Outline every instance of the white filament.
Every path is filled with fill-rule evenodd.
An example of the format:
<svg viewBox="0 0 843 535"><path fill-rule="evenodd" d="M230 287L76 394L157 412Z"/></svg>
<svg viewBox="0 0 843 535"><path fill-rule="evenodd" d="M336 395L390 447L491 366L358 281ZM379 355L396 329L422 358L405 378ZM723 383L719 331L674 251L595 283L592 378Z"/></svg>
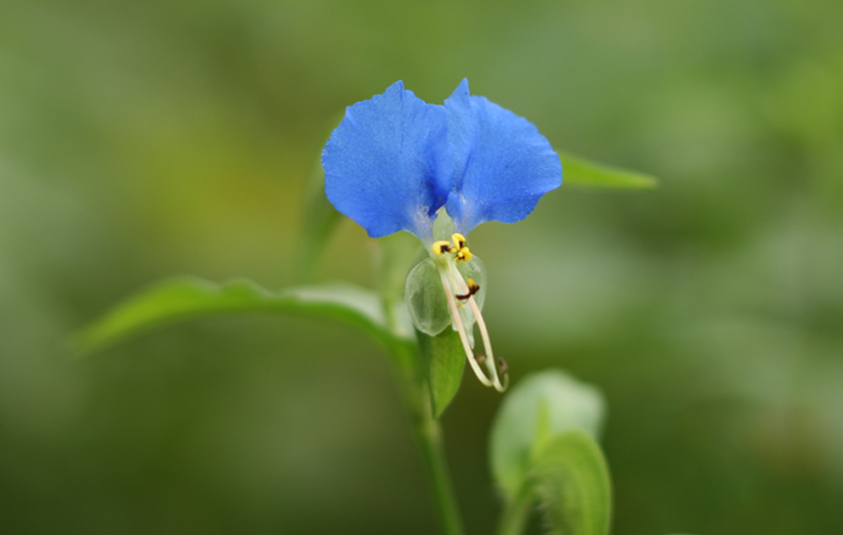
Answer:
<svg viewBox="0 0 843 535"><path fill-rule="evenodd" d="M454 323L459 333L468 360L475 374L484 386L492 386L499 392L505 391L509 382L507 377L501 382L495 361L487 328L480 309L467 284L453 262L448 261L448 271L447 276L444 269L439 270L445 292ZM484 348L486 352L484 364L488 375L481 370L468 339L468 335L458 309L457 295L469 295L468 301L482 338ZM458 307L462 308L462 302ZM449 282L453 284L453 288Z"/></svg>
<svg viewBox="0 0 843 535"><path fill-rule="evenodd" d="M487 378L480 368L468 339L467 333L456 305L456 298L444 270L440 269L439 272L446 295L447 300L453 320L459 334L468 361L478 379L485 386L494 386L494 381Z"/></svg>

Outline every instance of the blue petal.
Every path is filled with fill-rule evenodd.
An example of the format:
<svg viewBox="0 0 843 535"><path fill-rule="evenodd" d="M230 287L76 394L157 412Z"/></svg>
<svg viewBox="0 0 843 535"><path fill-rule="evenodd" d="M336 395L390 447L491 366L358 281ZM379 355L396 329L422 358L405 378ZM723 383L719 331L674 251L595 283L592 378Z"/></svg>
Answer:
<svg viewBox="0 0 843 535"><path fill-rule="evenodd" d="M559 157L533 124L482 97L469 96L468 81L464 80L445 102L448 119L448 138L454 161L452 188L446 203L446 209L453 220L457 231L466 234L476 226L486 221L515 222L524 218L532 212L541 196L561 185L562 171Z"/></svg>
<svg viewBox="0 0 843 535"><path fill-rule="evenodd" d="M432 217L447 199L448 188L438 185L437 177L442 175L443 155L447 154L447 117L443 107L428 104L403 87L399 80L383 93L349 107L340 125L335 129L322 154L327 197L338 210L365 228L371 237L380 237L402 230L412 232L423 240L431 240Z"/></svg>

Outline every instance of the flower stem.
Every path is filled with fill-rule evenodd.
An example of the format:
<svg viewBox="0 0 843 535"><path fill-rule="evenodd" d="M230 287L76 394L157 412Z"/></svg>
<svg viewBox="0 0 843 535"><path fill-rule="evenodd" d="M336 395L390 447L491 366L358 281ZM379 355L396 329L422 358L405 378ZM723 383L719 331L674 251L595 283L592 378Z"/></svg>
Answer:
<svg viewBox="0 0 843 535"><path fill-rule="evenodd" d="M464 531L461 518L449 474L443 446L441 425L433 418L428 381L424 368L418 345L408 341L400 341L396 340L389 349L392 354L396 369L398 382L412 421L413 434L421 451L426 471L429 478L436 508L441 524L443 535L463 535ZM391 330L395 332L399 331L394 300L384 299L384 308Z"/></svg>
<svg viewBox="0 0 843 535"><path fill-rule="evenodd" d="M385 318L390 331L395 335L395 340L387 345L393 359L398 383L411 419L413 433L421 452L433 495L435 508L439 517L443 535L464 535L462 522L449 474L444 452L441 426L433 417L427 371L417 342L410 340L404 332L412 330L412 326L402 326L400 308L403 304L404 282L411 262L417 256L418 246L416 241L402 242L400 235L385 239L380 291Z"/></svg>
<svg viewBox="0 0 843 535"><path fill-rule="evenodd" d="M443 534L448 535L463 535L463 530L461 518L452 487L442 444L442 436L440 424L431 417L426 417L424 421L416 422L415 427L415 433L422 452L425 464L431 483L436 507L441 521Z"/></svg>
<svg viewBox="0 0 843 535"><path fill-rule="evenodd" d="M412 422L413 433L421 452L430 483L434 499L434 504L440 519L443 535L463 535L464 532L458 506L452 486L443 447L441 425L433 418L426 376L417 367L421 359L416 348L408 344L393 348L393 352L398 366L399 381Z"/></svg>

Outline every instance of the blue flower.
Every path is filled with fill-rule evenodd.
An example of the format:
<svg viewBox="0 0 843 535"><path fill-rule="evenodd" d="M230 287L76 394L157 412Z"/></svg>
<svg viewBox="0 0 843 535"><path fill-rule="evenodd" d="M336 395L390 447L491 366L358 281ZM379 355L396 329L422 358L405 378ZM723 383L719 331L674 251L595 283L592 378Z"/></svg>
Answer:
<svg viewBox="0 0 843 535"><path fill-rule="evenodd" d="M542 195L561 185L562 171L559 157L534 125L482 97L470 96L467 80L463 80L443 106L425 103L397 81L382 94L349 107L342 122L333 133L322 154L327 196L337 209L364 227L373 238L381 237L402 230L413 233L425 243L433 242L432 226L438 210L444 207L454 222L454 231L465 234L485 221L516 222L530 214Z"/></svg>
<svg viewBox="0 0 843 535"><path fill-rule="evenodd" d="M496 364L478 302L475 298L480 286L471 278L465 279L456 264L472 260L465 236L479 224L489 221L512 223L524 218L532 212L541 196L561 185L562 171L559 157L533 124L482 97L469 95L468 81L464 79L443 105L427 104L397 81L382 94L350 106L322 152L326 196L338 210L364 227L372 238L382 237L401 230L413 233L427 246L432 258L412 271L439 274L450 313L450 322L459 333L470 364L482 383L503 390L508 382L503 361ZM450 241L444 236L434 236L434 220L445 215L453 221L453 233ZM474 356L472 331L476 321L487 354ZM427 330L416 321L417 329L436 335L438 327Z"/></svg>

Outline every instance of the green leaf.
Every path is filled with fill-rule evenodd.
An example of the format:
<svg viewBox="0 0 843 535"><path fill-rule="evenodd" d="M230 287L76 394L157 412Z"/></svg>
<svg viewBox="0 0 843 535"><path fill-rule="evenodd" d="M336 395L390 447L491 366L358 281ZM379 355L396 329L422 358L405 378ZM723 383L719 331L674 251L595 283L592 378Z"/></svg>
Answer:
<svg viewBox="0 0 843 535"><path fill-rule="evenodd" d="M447 329L440 334L432 337L417 331L421 353L427 366L433 417L438 418L453 399L459 389L465 364L465 354L461 342L459 334L451 329Z"/></svg>
<svg viewBox="0 0 843 535"><path fill-rule="evenodd" d="M240 279L222 285L196 278L181 277L161 282L143 291L125 301L74 338L71 343L78 352L87 353L101 348L152 327L176 321L215 314L242 313L307 314L333 318L362 329L387 346L401 341L388 329L379 297L374 292L348 284L338 284L292 288L278 293L267 290L248 280Z"/></svg>
<svg viewBox="0 0 843 535"><path fill-rule="evenodd" d="M342 219L342 215L335 209L325 195L324 172L321 162L321 145L319 155L315 160L306 188L304 212L300 249L298 257L300 261L299 268L301 280L306 281L318 258L328 241L335 228ZM326 143L333 129L341 122L342 115L338 114L325 130L324 138Z"/></svg>
<svg viewBox="0 0 843 535"><path fill-rule="evenodd" d="M581 382L562 371L552 369L528 375L519 381L505 398L495 419L491 433L490 456L491 468L498 485L511 497L517 493L531 465L531 457L543 447L543 443L564 431L572 429L580 429L597 438L602 427L605 410L605 403L601 393L594 387Z"/></svg>
<svg viewBox="0 0 843 535"><path fill-rule="evenodd" d="M316 161L309 179L305 199L304 216L301 237L300 251L298 256L300 260L299 268L301 279L306 281L335 228L343 217L333 206L325 195L324 174L320 160Z"/></svg>
<svg viewBox="0 0 843 535"><path fill-rule="evenodd" d="M611 515L611 486L608 468L600 448L590 435L581 430L571 430L558 435L544 445L536 455L526 483L534 489L534 493L541 503L553 533L560 535L606 535L609 530Z"/></svg>
<svg viewBox="0 0 843 535"><path fill-rule="evenodd" d="M657 187L657 181L654 177L644 174L616 168L565 153L559 153L563 169L563 184L590 187L637 189L651 189Z"/></svg>
<svg viewBox="0 0 843 535"><path fill-rule="evenodd" d="M526 377L518 382L504 401L495 420L491 436L491 456L492 472L508 499L500 527L501 535L522 534L532 506L537 502L542 503L553 532L562 535L604 535L608 532L611 508L611 492L608 468L595 439L601 429L605 410L605 402L596 388L578 381L560 370L546 370Z"/></svg>

